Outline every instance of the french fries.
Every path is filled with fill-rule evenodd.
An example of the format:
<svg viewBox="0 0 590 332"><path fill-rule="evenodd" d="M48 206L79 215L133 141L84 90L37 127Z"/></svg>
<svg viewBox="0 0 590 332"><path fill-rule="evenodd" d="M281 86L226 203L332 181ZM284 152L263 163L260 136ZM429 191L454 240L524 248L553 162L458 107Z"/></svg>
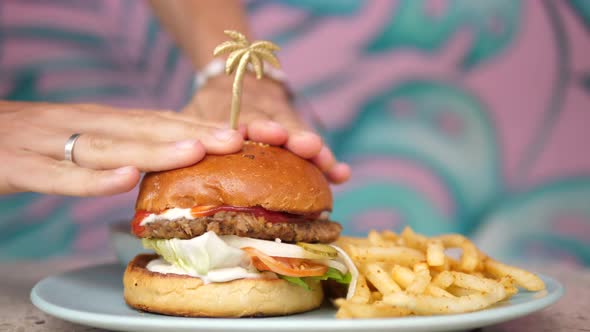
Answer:
<svg viewBox="0 0 590 332"><path fill-rule="evenodd" d="M498 284L497 286L491 289L489 293L478 293L466 296L452 298L444 297L437 297L426 295L412 295L400 292L388 295L383 298L383 302L394 307L407 309L418 315L448 314L469 312L483 309L505 298L505 291L502 285Z"/></svg>
<svg viewBox="0 0 590 332"><path fill-rule="evenodd" d="M405 308L392 306L383 303L363 304L352 303L344 302L335 316L338 318L377 318L396 317L407 316L411 314L410 310Z"/></svg>
<svg viewBox="0 0 590 332"><path fill-rule="evenodd" d="M447 234L429 238L415 232L407 226L399 235L391 231L370 231L367 238L342 237L335 243L348 253L358 268L360 273L355 293L350 299L335 299L333 303L338 309L336 317L341 319L398 317L412 315L432 315L462 313L484 309L510 297L518 292L518 287L531 291L537 291L545 288L543 281L531 272L504 264L487 257L467 238L458 234ZM458 260L447 255L447 249L460 250L462 255Z"/></svg>
<svg viewBox="0 0 590 332"><path fill-rule="evenodd" d="M452 271L454 279L453 284L457 286L462 288L469 289L482 292L489 292L491 288L498 286L498 282L490 279L481 278L477 276L465 273Z"/></svg>
<svg viewBox="0 0 590 332"><path fill-rule="evenodd" d="M439 287L432 284L430 284L426 287L425 292L425 294L431 295L437 297L446 297L451 298L455 297L455 296L444 289Z"/></svg>
<svg viewBox="0 0 590 332"><path fill-rule="evenodd" d="M350 302L360 304L366 304L370 302L371 298L371 292L368 286L365 278L363 275L359 275L359 276L355 293L350 300Z"/></svg>
<svg viewBox="0 0 590 332"><path fill-rule="evenodd" d="M402 231L401 236L404 240L406 245L411 248L417 249L424 252L427 246L428 239L424 236L417 234L409 227L404 227L406 228Z"/></svg>
<svg viewBox="0 0 590 332"><path fill-rule="evenodd" d="M416 294L416 295L424 293L425 289L429 284L431 280L430 272L427 264L423 263L419 263L414 266L414 278L412 282L408 286L405 291L410 294Z"/></svg>
<svg viewBox="0 0 590 332"><path fill-rule="evenodd" d="M468 272L473 272L478 265L479 261L479 251L473 243L463 236L458 234L448 234L437 237L437 239L441 240L443 244L446 248L462 248L462 255L460 265L461 270Z"/></svg>
<svg viewBox="0 0 590 332"><path fill-rule="evenodd" d="M441 272L434 277L432 281L432 284L441 288L444 289L450 286L454 281L454 277L452 273L450 271L446 270Z"/></svg>
<svg viewBox="0 0 590 332"><path fill-rule="evenodd" d="M517 285L527 290L532 291L538 291L546 288L542 280L532 273L522 269L506 265L502 263L496 261L492 259L487 259L484 264L485 266L485 271L491 275L498 278L509 276L515 281Z"/></svg>
<svg viewBox="0 0 590 332"><path fill-rule="evenodd" d="M379 292L380 292L384 295L390 294L396 292L401 292L400 286L392 279L390 275L383 270L382 267L375 263L371 263L366 265L366 267L360 269L365 272L367 280L371 282Z"/></svg>
<svg viewBox="0 0 590 332"><path fill-rule="evenodd" d="M395 265L392 270L392 276L395 281L405 289L406 288L412 283L415 277L414 272L408 268L403 266L397 265Z"/></svg>
<svg viewBox="0 0 590 332"><path fill-rule="evenodd" d="M401 265L408 266L412 266L425 260L425 255L418 250L406 247L396 246L388 247L366 246L356 246L352 245L348 246L349 252L347 251L353 260L364 263L375 262L394 262Z"/></svg>
<svg viewBox="0 0 590 332"><path fill-rule="evenodd" d="M445 262L445 258L444 247L442 241L438 240L428 240L427 243L426 252L427 262L429 266L443 266Z"/></svg>
<svg viewBox="0 0 590 332"><path fill-rule="evenodd" d="M368 239L370 244L376 246L386 246L387 244L387 242L383 239L381 234L374 230L371 230L368 234Z"/></svg>

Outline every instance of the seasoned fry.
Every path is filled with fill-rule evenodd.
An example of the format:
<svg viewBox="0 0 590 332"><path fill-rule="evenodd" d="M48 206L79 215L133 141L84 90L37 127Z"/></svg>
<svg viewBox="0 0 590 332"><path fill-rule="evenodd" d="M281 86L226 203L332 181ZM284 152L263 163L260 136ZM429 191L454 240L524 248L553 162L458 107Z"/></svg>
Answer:
<svg viewBox="0 0 590 332"><path fill-rule="evenodd" d="M363 246L367 246L370 245L370 244L367 238L341 236L335 243L335 245L339 245L338 246L343 248L349 245Z"/></svg>
<svg viewBox="0 0 590 332"><path fill-rule="evenodd" d="M392 270L392 276L395 282L405 289L406 288L412 283L415 277L413 271L406 267L398 265L395 265Z"/></svg>
<svg viewBox="0 0 590 332"><path fill-rule="evenodd" d="M401 234L400 234L403 239L404 239L405 243L408 247L422 251L426 251L427 243L428 239L424 236L419 234L417 234L409 227L405 227Z"/></svg>
<svg viewBox="0 0 590 332"><path fill-rule="evenodd" d="M458 234L446 234L429 238L415 232L407 226L399 235L391 231L370 231L367 238L342 237L335 243L348 253L359 270L356 291L349 300L341 298L333 301L338 310L335 317L343 319L396 317L412 315L431 315L461 313L484 309L510 297L519 292L517 286L533 291L545 288L543 281L530 272L498 262L486 256L468 239ZM453 258L453 251L461 249L461 256L459 260Z"/></svg>
<svg viewBox="0 0 590 332"><path fill-rule="evenodd" d="M505 289L507 298L509 298L516 294L518 292L518 288L516 287L516 283L512 277L508 275L502 278L498 281L504 286Z"/></svg>
<svg viewBox="0 0 590 332"><path fill-rule="evenodd" d="M436 274L439 273L443 271L448 271L452 269L454 267L456 267L460 264L453 259L452 258L445 255L445 259L443 265L439 266L432 266L430 270Z"/></svg>
<svg viewBox="0 0 590 332"><path fill-rule="evenodd" d="M370 230L372 231L369 231L368 236L369 243L374 246L387 246L387 242L382 238L381 234L374 230Z"/></svg>
<svg viewBox="0 0 590 332"><path fill-rule="evenodd" d="M414 278L411 284L406 288L406 292L410 294L420 294L424 293L425 289L429 284L431 280L430 272L426 263L421 263L414 266Z"/></svg>
<svg viewBox="0 0 590 332"><path fill-rule="evenodd" d="M396 292L400 292L401 290L400 286L392 279L390 275L383 270L382 267L375 263L367 265L363 270L365 271L366 277L376 289L384 295L390 294Z"/></svg>
<svg viewBox="0 0 590 332"><path fill-rule="evenodd" d="M486 272L498 278L502 278L506 276L513 278L517 285L522 287L530 291L537 291L541 290L545 288L544 282L538 277L534 274L525 270L504 264L496 261L492 259L487 259L485 262L485 268Z"/></svg>
<svg viewBox="0 0 590 332"><path fill-rule="evenodd" d="M335 307L340 308L345 302L346 304L346 299L342 298L337 298L332 301Z"/></svg>
<svg viewBox="0 0 590 332"><path fill-rule="evenodd" d="M511 275L506 275L499 280L500 283L506 287L515 287L516 285L515 279L510 276Z"/></svg>
<svg viewBox="0 0 590 332"><path fill-rule="evenodd" d="M397 317L406 316L411 314L411 311L405 308L401 308L388 305L381 303L367 304L345 303L340 309L346 311L347 317L340 317L343 318L374 318Z"/></svg>
<svg viewBox="0 0 590 332"><path fill-rule="evenodd" d="M352 315L349 310L349 306L346 306L347 303L348 305L348 302L344 302L339 308L339 309L335 315L336 318L343 319L349 319L353 318ZM352 303L350 303L350 304L354 304Z"/></svg>
<svg viewBox="0 0 590 332"><path fill-rule="evenodd" d="M479 252L473 243L463 236L458 234L449 234L436 237L436 238L442 241L443 245L447 248L462 248L462 253L460 267L463 271L470 272L474 271L478 267Z"/></svg>
<svg viewBox="0 0 590 332"><path fill-rule="evenodd" d="M445 258L444 247L442 241L438 240L428 240L427 243L426 256L428 265L433 266L443 266L445 262Z"/></svg>
<svg viewBox="0 0 590 332"><path fill-rule="evenodd" d="M450 293L455 296L467 296L479 293L480 292L471 289L467 289L454 285L450 285L446 290Z"/></svg>
<svg viewBox="0 0 590 332"><path fill-rule="evenodd" d="M371 296L371 294L365 278L364 276L360 275L359 274L359 278L358 278L356 290L354 294L350 300L350 302L355 303L364 304L369 303Z"/></svg>
<svg viewBox="0 0 590 332"><path fill-rule="evenodd" d="M450 286L454 281L454 277L452 273L448 271L444 271L439 273L433 278L432 283L434 285L444 289Z"/></svg>
<svg viewBox="0 0 590 332"><path fill-rule="evenodd" d="M499 284L488 293L484 293L476 294L454 298L438 297L427 295L410 295L406 293L395 293L388 295L383 298L383 303L398 307L406 308L418 315L447 314L460 313L475 311L483 309L501 300L505 297L505 292L503 286Z"/></svg>
<svg viewBox="0 0 590 332"><path fill-rule="evenodd" d="M399 235L392 231L388 230L384 230L381 234L382 238L389 242L395 243L399 238Z"/></svg>
<svg viewBox="0 0 590 332"><path fill-rule="evenodd" d="M371 302L374 303L382 300L383 294L378 291L373 291L375 292L371 292Z"/></svg>
<svg viewBox="0 0 590 332"><path fill-rule="evenodd" d="M445 297L454 298L455 296L442 288L439 287L432 284L430 284L426 287L425 294L430 295L437 297Z"/></svg>
<svg viewBox="0 0 590 332"><path fill-rule="evenodd" d="M454 271L450 272L453 276L454 280L453 284L457 286L462 288L469 289L482 292L489 292L491 288L498 286L498 282L490 279L481 278L474 275Z"/></svg>
<svg viewBox="0 0 590 332"><path fill-rule="evenodd" d="M395 246L386 248L369 246L370 247L354 246L350 246L350 253L353 260L364 263L373 262L385 262L408 266L412 266L425 260L425 255L419 251L411 248Z"/></svg>

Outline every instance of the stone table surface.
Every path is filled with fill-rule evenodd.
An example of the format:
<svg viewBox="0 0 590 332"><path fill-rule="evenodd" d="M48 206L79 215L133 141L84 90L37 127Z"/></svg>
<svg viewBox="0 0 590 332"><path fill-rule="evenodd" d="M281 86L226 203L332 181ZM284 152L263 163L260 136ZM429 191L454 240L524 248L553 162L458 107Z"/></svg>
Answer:
<svg viewBox="0 0 590 332"><path fill-rule="evenodd" d="M0 331L34 332L57 331L77 332L82 331L105 331L74 324L49 316L34 307L29 299L30 289L39 281L48 276L84 266L92 265L106 262L103 260L90 262L86 259L76 258L71 258L39 262L16 262L0 264ZM563 265L565 266L545 266L534 270L550 276L560 281L565 287L566 293L559 302L544 310L519 319L477 330L485 332L514 331L528 331L532 332L551 331L590 331L590 269L584 269Z"/></svg>

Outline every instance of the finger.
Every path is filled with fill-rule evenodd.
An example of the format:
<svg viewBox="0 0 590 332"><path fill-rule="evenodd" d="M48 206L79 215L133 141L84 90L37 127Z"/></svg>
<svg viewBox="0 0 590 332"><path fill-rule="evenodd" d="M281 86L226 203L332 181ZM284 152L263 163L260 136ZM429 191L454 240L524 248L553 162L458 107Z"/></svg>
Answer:
<svg viewBox="0 0 590 332"><path fill-rule="evenodd" d="M70 162L62 161L57 161L51 158L35 154L31 152L20 152L10 153L9 161L10 169L3 169L2 173L6 175L0 181L0 192L24 192L28 191L49 194L54 194L76 196L87 196L110 195L130 191L138 183L140 176L139 170L134 167L124 167L114 170L102 171L92 170L80 167Z"/></svg>
<svg viewBox="0 0 590 332"><path fill-rule="evenodd" d="M243 141L243 135L236 131L229 129L211 127L182 119L171 119L169 113L165 116L161 116L159 112L137 111L122 112L105 109L103 113L92 111L85 112L78 110L51 109L43 112L34 121L57 128L70 132L91 133L118 137L136 140L170 142L191 139L197 139L202 143L208 153L221 154L233 152L241 148Z"/></svg>
<svg viewBox="0 0 590 332"><path fill-rule="evenodd" d="M136 120L135 114L142 118L138 121L155 122L159 122L163 130L156 135L156 139L164 141L181 140L192 138L199 139L206 149L208 153L217 154L222 154L231 153L239 150L242 146L246 131L245 126L241 125L237 131L229 128L227 124L216 121L209 121L198 119L188 115L171 112L149 112L150 116L155 118L155 120L145 119L145 111L130 111L129 114ZM138 127L140 137L153 137L153 133L147 133Z"/></svg>
<svg viewBox="0 0 590 332"><path fill-rule="evenodd" d="M329 148L324 145L321 150L319 154L315 157L311 159L318 167L322 172L324 172L330 181L337 184L342 183L346 181L350 178L351 173L350 168L347 164L337 162L333 154Z"/></svg>
<svg viewBox="0 0 590 332"><path fill-rule="evenodd" d="M248 125L247 130L247 135L249 139L257 142L261 142L269 144L278 146L283 145L287 142L289 135L288 131L284 127L278 123L274 121L266 120L254 120Z"/></svg>
<svg viewBox="0 0 590 332"><path fill-rule="evenodd" d="M207 120L203 120L197 115L193 115L190 113L181 113L183 121L187 121L197 125L205 125L209 127L223 129L228 129L230 124L226 122ZM247 127L245 123L240 123L237 130L245 140L247 136ZM178 119L175 112L174 116L165 115L163 116L167 117L174 119ZM166 114L167 112L163 112Z"/></svg>
<svg viewBox="0 0 590 332"><path fill-rule="evenodd" d="M320 136L307 130L305 125L297 119L295 114L284 114L291 111L278 111L272 117L262 111L250 110L244 113L243 121L248 124L248 138L253 140L275 145L283 145L289 150L303 158L309 159L314 157L322 150L323 143ZM285 129L288 134L285 141L285 131L274 124L275 122Z"/></svg>
<svg viewBox="0 0 590 332"><path fill-rule="evenodd" d="M196 114L180 112L166 111L158 111L155 113L159 116L169 119L179 121L185 121L200 125L217 128L229 128L227 121L221 121L215 120L205 119L201 117ZM137 112L143 112L142 110ZM130 112L135 112L134 110Z"/></svg>
<svg viewBox="0 0 590 332"><path fill-rule="evenodd" d="M316 157L320 152L323 146L323 142L321 137L314 133L306 131L301 131L290 134L285 147L294 153L302 157L307 159Z"/></svg>
<svg viewBox="0 0 590 332"><path fill-rule="evenodd" d="M74 162L80 166L95 169L111 169L129 165L133 165L144 171L159 171L184 167L192 165L203 159L206 153L205 147L197 140L187 140L175 142L148 142L119 139L89 134L84 134L79 137L73 150Z"/></svg>
<svg viewBox="0 0 590 332"><path fill-rule="evenodd" d="M94 134L82 134L76 141L72 151L74 162L80 166L95 169L111 169L129 165L133 165L144 171L156 171L184 167L194 164L202 159L206 152L202 144L196 140L188 140L176 142L160 142L138 141ZM34 134L33 139L20 139L12 140L18 148L39 153L57 160L64 160L64 145L70 134L61 132L55 133L49 131L43 131L35 133L28 133L29 136Z"/></svg>
<svg viewBox="0 0 590 332"><path fill-rule="evenodd" d="M322 138L318 135L309 130L308 126L303 122L293 110L289 109L282 110L284 111L279 110L273 114L273 120L279 123L287 129L289 135L287 141L284 145L287 149L300 156L307 159L313 158L319 154L324 144Z"/></svg>
<svg viewBox="0 0 590 332"><path fill-rule="evenodd" d="M350 166L344 163L338 163L332 167L326 174L328 178L332 183L339 184L343 183L349 180L351 176L351 171Z"/></svg>
<svg viewBox="0 0 590 332"><path fill-rule="evenodd" d="M209 127L223 129L228 129L230 124L226 122L207 120L202 120L198 115L194 115L190 113L181 113L183 117L183 121L187 121L197 125L205 125ZM247 136L247 127L245 123L240 123L237 130L241 135L244 140ZM179 119L175 116L163 115L172 119ZM167 111L163 113L168 113Z"/></svg>
<svg viewBox="0 0 590 332"><path fill-rule="evenodd" d="M316 156L311 159L312 162L315 163L322 172L326 173L331 170L336 163L336 159L335 159L333 154L327 146L323 146L320 151Z"/></svg>

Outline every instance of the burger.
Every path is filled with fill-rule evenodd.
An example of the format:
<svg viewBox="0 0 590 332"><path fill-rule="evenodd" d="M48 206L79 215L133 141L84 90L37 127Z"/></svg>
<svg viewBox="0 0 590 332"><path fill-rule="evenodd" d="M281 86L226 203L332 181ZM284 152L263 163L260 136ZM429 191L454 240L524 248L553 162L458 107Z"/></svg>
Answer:
<svg viewBox="0 0 590 332"><path fill-rule="evenodd" d="M124 299L129 306L144 311L177 316L214 317L275 316L292 314L311 310L320 306L323 300L322 280L348 285L349 295L353 292L357 272L352 262L340 248L330 244L338 238L342 229L341 225L329 219L332 208L332 194L327 180L316 166L284 149L248 141L240 152L227 155L208 155L196 165L171 171L147 173L141 182L131 231L141 239L145 248L153 250L155 254L140 254L128 264L124 276Z"/></svg>

